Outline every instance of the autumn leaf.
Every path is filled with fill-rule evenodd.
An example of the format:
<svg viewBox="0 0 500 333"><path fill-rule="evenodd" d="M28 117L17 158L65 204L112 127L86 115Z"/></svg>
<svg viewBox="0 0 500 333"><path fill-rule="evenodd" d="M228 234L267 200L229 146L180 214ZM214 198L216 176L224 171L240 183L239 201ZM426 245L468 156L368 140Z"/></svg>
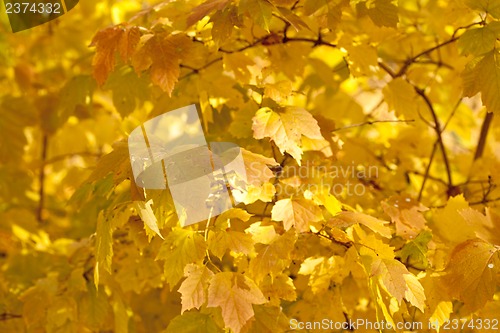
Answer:
<svg viewBox="0 0 500 333"><path fill-rule="evenodd" d="M422 214L424 212L428 210L425 206L410 197L402 195L404 196L398 196L392 197L383 202L382 203L382 207L387 215L391 216L391 220L396 226L396 234L404 238L409 239L415 238L425 227L426 221Z"/></svg>
<svg viewBox="0 0 500 333"><path fill-rule="evenodd" d="M307 232L310 230L309 225L312 222L317 222L322 220L323 218L320 208L310 201L303 199L282 199L276 203L272 210L272 219L276 221L283 221L285 230L290 230L293 226L297 232Z"/></svg>
<svg viewBox="0 0 500 333"><path fill-rule="evenodd" d="M341 212L328 221L328 226L339 227L347 227L358 223L364 225L373 231L387 238L391 237L392 233L391 229L387 226L387 222L368 215L362 213L345 211Z"/></svg>
<svg viewBox="0 0 500 333"><path fill-rule="evenodd" d="M297 239L296 233L292 231L289 231L282 235L276 236L271 240L263 240L259 239L259 241L269 243L269 244L260 245L256 246L257 256L250 260L249 268L251 275L256 282L259 283L268 275L274 276L282 273L283 269L288 266L291 260L291 254Z"/></svg>
<svg viewBox="0 0 500 333"><path fill-rule="evenodd" d="M187 19L187 25L190 26L199 21L204 17L216 10L221 10L228 4L229 0L209 0L194 8L191 12Z"/></svg>
<svg viewBox="0 0 500 333"><path fill-rule="evenodd" d="M212 277L208 291L208 307L220 307L222 311L222 315L226 327L232 329L234 332L239 333L246 322L254 316L253 304L264 304L266 300L257 285L249 278L238 273L228 272L221 272Z"/></svg>
<svg viewBox="0 0 500 333"><path fill-rule="evenodd" d="M165 260L164 273L171 290L184 275L184 269L187 264L195 263L201 260L205 257L205 253L207 246L202 236L199 234L190 230L180 228L176 227L170 232L163 242L156 258L157 259Z"/></svg>
<svg viewBox="0 0 500 333"><path fill-rule="evenodd" d="M473 311L483 306L488 300L492 299L498 281L497 276L500 265L500 259L498 255L498 249L494 246L480 239L471 239L460 244L454 249L446 269L447 274L445 279L448 290L451 295L463 301L468 308Z"/></svg>
<svg viewBox="0 0 500 333"><path fill-rule="evenodd" d="M152 82L157 85L170 95L171 95L180 73L179 63L182 58L187 56L189 52L190 39L184 35L180 34L157 33L143 35L137 50L132 59L132 64L136 72L139 73L149 69Z"/></svg>
<svg viewBox="0 0 500 333"><path fill-rule="evenodd" d="M111 267L112 263L113 251L113 229L111 225L111 221L105 219L103 214L101 213L98 218L96 243L95 248L96 262L94 272L94 281L97 288L100 280L100 274L101 270L111 273L112 271Z"/></svg>
<svg viewBox="0 0 500 333"><path fill-rule="evenodd" d="M160 232L158 225L157 219L151 207L154 201L150 200L146 202L142 201L135 201L135 208L141 218L145 224L145 229L147 226L147 231L149 230L153 232L163 239L163 237Z"/></svg>
<svg viewBox="0 0 500 333"><path fill-rule="evenodd" d="M300 166L302 151L300 147L301 143L301 136L303 135L311 139L323 139L317 121L305 109L294 107L288 107L274 111L266 107L259 110L253 119L253 123L252 127L255 139L261 139L268 137L275 142L282 153L287 152L295 158Z"/></svg>
<svg viewBox="0 0 500 333"><path fill-rule="evenodd" d="M207 291L209 282L214 274L205 266L200 266L193 264L187 264L184 270L184 274L186 278L179 287L178 292L181 293L182 307L181 313L182 313L193 308L199 309L207 300Z"/></svg>
<svg viewBox="0 0 500 333"><path fill-rule="evenodd" d="M468 97L472 97L481 92L481 97L483 104L487 108L488 112L498 113L500 110L500 99L498 93L500 86L500 67L498 51L495 49L488 53L481 59L476 58L470 63L468 65L462 75L464 83L464 96Z"/></svg>
<svg viewBox="0 0 500 333"><path fill-rule="evenodd" d="M140 39L140 32L138 27L125 27L115 26L99 31L94 37L90 45L96 47L96 53L93 60L94 76L97 81L100 85L104 84L109 74L113 71L116 62L115 57L115 53L118 51L123 62L127 62L135 51Z"/></svg>

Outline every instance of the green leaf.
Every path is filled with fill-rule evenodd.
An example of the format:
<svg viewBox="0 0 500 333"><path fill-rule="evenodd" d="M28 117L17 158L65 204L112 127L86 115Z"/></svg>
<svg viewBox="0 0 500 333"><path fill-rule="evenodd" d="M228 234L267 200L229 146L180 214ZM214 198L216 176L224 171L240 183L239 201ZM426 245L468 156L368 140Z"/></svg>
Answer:
<svg viewBox="0 0 500 333"><path fill-rule="evenodd" d="M0 100L0 160L3 162L11 163L15 164L23 156L24 146L28 143L24 132L24 128L34 124L37 118L33 116L37 114L37 112L28 100L20 97L18 98L7 96Z"/></svg>
<svg viewBox="0 0 500 333"><path fill-rule="evenodd" d="M458 46L459 50L462 55L466 55L472 54L478 56L489 52L493 50L498 36L500 32L500 22L492 22L487 25L483 27L469 30L464 33L460 38L458 42Z"/></svg>
<svg viewBox="0 0 500 333"><path fill-rule="evenodd" d="M428 264L427 256L428 244L432 238L432 235L430 231L423 231L413 240L404 245L399 254L402 262L409 263L413 266L419 265L421 267L426 268Z"/></svg>
<svg viewBox="0 0 500 333"><path fill-rule="evenodd" d="M497 0L466 0L465 2L467 6L471 7L470 8L486 12L490 14L497 19L500 18L500 2Z"/></svg>
<svg viewBox="0 0 500 333"><path fill-rule="evenodd" d="M103 88L112 90L113 96L113 103L118 112L120 113L123 118L127 116L135 110L140 104L140 102L147 100L149 94L148 83L146 76L139 77L130 67L125 66L111 73Z"/></svg>
<svg viewBox="0 0 500 333"><path fill-rule="evenodd" d="M398 12L398 7L394 4L392 0L368 0L367 3L368 11L368 15L377 26L383 26L396 28L399 21Z"/></svg>
<svg viewBox="0 0 500 333"><path fill-rule="evenodd" d="M69 117L74 115L77 108L86 108L92 105L92 97L95 86L95 82L90 75L78 75L69 80L62 88L59 94L60 97L57 116L58 116L57 122L61 125L66 122Z"/></svg>
<svg viewBox="0 0 500 333"><path fill-rule="evenodd" d="M253 19L256 24L268 32L270 32L270 23L274 6L270 2L266 0L241 0L240 2L239 9L240 13L245 13L249 15Z"/></svg>

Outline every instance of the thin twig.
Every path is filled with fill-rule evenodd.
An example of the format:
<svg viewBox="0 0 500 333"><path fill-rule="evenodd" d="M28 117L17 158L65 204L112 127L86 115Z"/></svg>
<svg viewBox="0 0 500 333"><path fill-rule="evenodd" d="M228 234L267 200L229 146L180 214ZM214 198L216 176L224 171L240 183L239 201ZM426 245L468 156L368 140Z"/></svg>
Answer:
<svg viewBox="0 0 500 333"><path fill-rule="evenodd" d="M417 94L422 97L424 101L428 107L430 111L434 121L434 127L437 137L437 142L440 147L447 174L448 182L448 188L450 191L453 187L453 184L450 164L449 161L443 139L442 138L442 132L441 125L434 108L432 103L429 98L422 89L417 88L419 87L413 86Z"/></svg>
<svg viewBox="0 0 500 333"><path fill-rule="evenodd" d="M43 135L42 142L41 164L39 174L39 199L37 213L37 222L42 223L44 219L43 215L44 211L45 197L45 163L47 158L48 146L48 135L44 133Z"/></svg>
<svg viewBox="0 0 500 333"><path fill-rule="evenodd" d="M410 123L415 122L414 118L409 120L378 120L368 121L361 123L350 125L343 127L335 129L331 132L336 132L342 130L359 127L367 125L373 125L379 123Z"/></svg>
<svg viewBox="0 0 500 333"><path fill-rule="evenodd" d="M430 170L434 157L438 142L436 141L433 146L432 151L430 156L428 165L427 165L423 180L418 196L418 201L420 201L422 197L423 192L426 184L426 182L429 177Z"/></svg>

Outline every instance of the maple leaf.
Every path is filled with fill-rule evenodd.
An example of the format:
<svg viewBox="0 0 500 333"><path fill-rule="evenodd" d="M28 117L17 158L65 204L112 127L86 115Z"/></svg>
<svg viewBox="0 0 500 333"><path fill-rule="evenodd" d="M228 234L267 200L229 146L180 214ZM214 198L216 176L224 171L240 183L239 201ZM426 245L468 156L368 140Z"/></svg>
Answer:
<svg viewBox="0 0 500 333"><path fill-rule="evenodd" d="M483 306L488 300L492 299L494 293L496 289L497 280L500 264L500 259L498 253L498 249L494 246L480 239L471 239L460 244L454 249L447 267L445 279L449 293L463 301L468 308L473 311Z"/></svg>
<svg viewBox="0 0 500 333"><path fill-rule="evenodd" d="M472 97L480 92L483 105L485 105L488 111L496 113L500 112L500 98L498 92L500 89L500 63L498 50L494 49L488 53L481 59L476 59L469 63L462 75L464 83L464 96L468 97Z"/></svg>
<svg viewBox="0 0 500 333"><path fill-rule="evenodd" d="M156 259L165 260L164 273L171 290L184 275L184 269L187 264L194 263L201 260L205 257L205 253L207 246L202 236L194 231L180 228L174 228L165 239L160 248Z"/></svg>
<svg viewBox="0 0 500 333"><path fill-rule="evenodd" d="M288 230L294 226L297 232L307 232L310 230L309 225L312 222L317 222L323 219L321 209L312 202L304 199L282 199L276 203L272 210L272 219L276 221L283 221L285 230Z"/></svg>
<svg viewBox="0 0 500 333"><path fill-rule="evenodd" d="M132 178L132 173L127 142L121 141L114 143L112 152L100 158L94 170L87 180L89 182L93 182L101 179L113 172L113 178L115 185L121 183L123 180Z"/></svg>
<svg viewBox="0 0 500 333"><path fill-rule="evenodd" d="M128 61L135 51L140 39L140 32L138 27L130 27L114 26L100 31L95 35L90 45L96 47L96 53L93 60L93 73L94 77L100 85L104 84L108 76L113 70L115 66L115 52L118 51L121 57L124 62Z"/></svg>
<svg viewBox="0 0 500 333"><path fill-rule="evenodd" d="M229 230L230 231L224 231L210 232L208 240L209 250L216 256L221 259L224 255L228 249L237 253L249 254L253 247L253 243L252 236L241 232Z"/></svg>
<svg viewBox="0 0 500 333"><path fill-rule="evenodd" d="M248 184L251 184L256 186L260 186L274 177L274 173L271 171L270 167L276 166L280 165L272 158L269 158L259 154L254 153L242 148L241 151L245 166L246 176L246 180Z"/></svg>
<svg viewBox="0 0 500 333"><path fill-rule="evenodd" d="M253 304L264 304L266 300L259 288L251 279L238 273L228 272L221 272L212 277L208 291L208 307L221 307L224 322L226 327L232 329L235 333L239 333L246 322L254 316Z"/></svg>
<svg viewBox="0 0 500 333"><path fill-rule="evenodd" d="M303 135L311 139L323 139L320 129L316 121L308 111L298 107L287 107L274 111L267 107L259 109L253 120L254 139L262 139L267 136L274 141L282 153L287 152L295 158L300 166L302 151L300 147L301 141L301 136Z"/></svg>
<svg viewBox="0 0 500 333"><path fill-rule="evenodd" d="M384 237L389 238L392 236L392 230L387 226L388 222L384 221L363 213L355 212L343 211L336 215L328 221L328 225L334 227L347 227L358 223L364 225L370 229Z"/></svg>
<svg viewBox="0 0 500 333"><path fill-rule="evenodd" d="M192 264L188 264L183 271L186 278L179 287L178 292L181 293L182 313L193 308L199 309L207 300L207 289L210 280L214 274L205 266L201 266Z"/></svg>
<svg viewBox="0 0 500 333"><path fill-rule="evenodd" d="M159 236L163 239L163 238L158 227L158 222L156 217L151 207L154 201L150 200L146 202L142 201L135 201L135 207L139 215L145 224L145 227L153 232Z"/></svg>
<svg viewBox="0 0 500 333"><path fill-rule="evenodd" d="M132 64L136 72L139 73L148 69L150 70L151 81L158 86L171 95L179 76L180 72L179 62L183 57L187 57L189 53L189 48L191 41L187 36L180 34L173 35L165 32L162 33L148 34L142 36L138 49L132 57Z"/></svg>
<svg viewBox="0 0 500 333"><path fill-rule="evenodd" d="M476 238L475 232L472 226L468 224L466 220L461 215L459 212L464 209L468 208L468 203L464 200L463 194L449 199L445 208L434 215L434 222L431 226L434 232L449 242L456 244L463 242L468 239Z"/></svg>
<svg viewBox="0 0 500 333"><path fill-rule="evenodd" d="M240 14L246 14L251 16L255 21L258 25L268 32L270 32L270 23L274 7L269 1L265 0L241 0L240 4L238 8Z"/></svg>
<svg viewBox="0 0 500 333"><path fill-rule="evenodd" d="M465 4L471 8L486 12L490 14L494 17L498 19L500 18L500 5L497 1L491 0L465 0Z"/></svg>
<svg viewBox="0 0 500 333"><path fill-rule="evenodd" d="M472 54L478 56L489 52L493 50L498 36L500 32L500 22L492 22L481 28L471 29L466 31L460 38L457 45L459 49L461 54L466 55Z"/></svg>
<svg viewBox="0 0 500 333"><path fill-rule="evenodd" d="M292 231L289 231L282 235L276 236L271 240L269 244L256 246L257 256L250 260L249 269L254 279L257 283L261 282L265 276L269 275L273 276L282 273L283 269L288 266L291 260L291 254L297 239L296 233Z"/></svg>
<svg viewBox="0 0 500 333"><path fill-rule="evenodd" d="M229 0L209 0L194 8L191 12L187 19L187 25L190 26L199 21L204 17L216 10L222 10L229 2Z"/></svg>
<svg viewBox="0 0 500 333"><path fill-rule="evenodd" d="M415 238L425 227L426 221L421 213L428 210L427 208L420 203L407 196L401 195L403 196L394 196L382 202L382 207L387 215L391 216L391 221L396 224L396 234L404 238L409 239Z"/></svg>

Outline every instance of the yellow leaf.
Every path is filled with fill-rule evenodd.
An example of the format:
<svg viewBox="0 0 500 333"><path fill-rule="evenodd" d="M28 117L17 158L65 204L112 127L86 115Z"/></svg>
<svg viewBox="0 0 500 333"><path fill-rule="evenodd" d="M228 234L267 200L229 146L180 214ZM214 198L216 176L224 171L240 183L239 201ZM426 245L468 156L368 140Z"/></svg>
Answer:
<svg viewBox="0 0 500 333"><path fill-rule="evenodd" d="M237 24L237 14L235 6L228 6L222 10L217 12L212 16L211 21L213 25L211 33L216 47L218 47L223 44L229 40L232 34L234 29L234 25ZM250 75L249 71L246 75Z"/></svg>
<svg viewBox="0 0 500 333"><path fill-rule="evenodd" d="M257 305L253 307L255 312L255 319L247 324L251 326L248 331L250 333L268 333L285 332L290 329L290 321L284 313L281 306L270 306L268 304L264 305ZM243 329L244 332L247 332L245 329L246 325Z"/></svg>
<svg viewBox="0 0 500 333"><path fill-rule="evenodd" d="M491 300L496 290L497 280L497 276L500 266L500 259L498 253L498 249L492 245L480 239L472 239L459 244L453 251L451 258L446 269L447 275L445 278L446 284L450 294L459 299L472 311L479 309L489 300Z"/></svg>
<svg viewBox="0 0 500 333"><path fill-rule="evenodd" d="M248 14L255 22L259 26L268 32L270 32L270 23L272 16L273 9L273 5L269 1L265 0L241 0L238 8L240 13Z"/></svg>
<svg viewBox="0 0 500 333"><path fill-rule="evenodd" d="M281 274L275 277L266 276L260 285L260 287L264 295L271 305L280 305L282 299L290 302L295 301L297 297L293 281L290 277L285 274Z"/></svg>
<svg viewBox="0 0 500 333"><path fill-rule="evenodd" d="M468 239L475 238L475 231L472 226L470 226L460 214L459 211L469 207L462 194L449 199L445 208L435 213L432 226L433 231L442 238L454 244L457 244L463 242Z"/></svg>
<svg viewBox="0 0 500 333"><path fill-rule="evenodd" d="M253 241L251 235L246 234L241 232L235 231L229 230L231 231L222 231L210 232L208 240L209 246L209 250L216 256L221 259L224 255L228 249L234 252L239 253L249 254L253 247Z"/></svg>
<svg viewBox="0 0 500 333"><path fill-rule="evenodd" d="M187 264L196 262L201 260L205 257L205 253L207 246L202 236L198 233L192 230L180 228L177 227L172 230L163 242L157 255L156 259L160 259L165 261L164 270L165 276L171 290L184 275L184 269Z"/></svg>
<svg viewBox="0 0 500 333"><path fill-rule="evenodd" d="M359 44L361 45L354 45L350 43L343 46L348 52L349 65L350 64L349 68L353 74L357 76L364 75L370 75L377 70L378 62L378 57L377 52L375 48L369 45Z"/></svg>
<svg viewBox="0 0 500 333"><path fill-rule="evenodd" d="M252 280L245 276L238 273L228 272L217 273L211 280L208 292L208 307L221 307L224 322L226 327L232 329L235 333L239 333L248 320L254 316L254 312L252 306L254 304L264 304L266 300L259 288Z"/></svg>
<svg viewBox="0 0 500 333"><path fill-rule="evenodd" d="M424 313L425 307L425 302L426 298L423 287L417 278L412 274L406 274L403 276L407 286L405 293L405 299L409 301L412 305L418 308Z"/></svg>
<svg viewBox="0 0 500 333"><path fill-rule="evenodd" d="M272 210L272 219L275 221L283 221L284 227L288 232L294 226L297 232L308 232L310 229L309 224L312 222L317 222L323 220L321 209L312 202L304 199L282 199L276 203Z"/></svg>
<svg viewBox="0 0 500 333"><path fill-rule="evenodd" d="M300 147L301 143L301 136L303 135L311 139L323 140L317 121L313 118L311 114L302 108L296 107L286 107L277 111L274 111L266 107L259 110L253 119L253 123L252 127L255 139L262 139L267 136L274 141L282 153L287 152L295 158L300 166L302 151Z"/></svg>
<svg viewBox="0 0 500 333"><path fill-rule="evenodd" d="M274 240L277 235L273 226L262 226L260 221L252 224L249 228L245 230L247 233L251 234L253 239L255 243L269 244Z"/></svg>
<svg viewBox="0 0 500 333"><path fill-rule="evenodd" d="M348 227L354 224L358 223L364 225L373 231L379 234L384 237L389 238L392 236L392 230L387 226L388 222L384 221L363 213L355 212L345 211L341 212L332 218L328 223L329 226L338 227Z"/></svg>
<svg viewBox="0 0 500 333"><path fill-rule="evenodd" d="M470 63L462 74L464 82L464 96L468 97L472 97L480 92L483 105L486 106L488 112L500 113L500 94L498 93L500 90L500 63L498 50L495 49L488 53L481 59L475 59Z"/></svg>
<svg viewBox="0 0 500 333"><path fill-rule="evenodd" d="M89 182L93 182L101 179L107 176L108 174L113 173L113 179L116 186L124 180L133 178L128 147L127 143L123 141L114 143L112 152L100 158L94 170L87 180Z"/></svg>
<svg viewBox="0 0 500 333"><path fill-rule="evenodd" d="M159 227L158 229L157 219L151 207L154 201L150 200L146 202L142 201L136 201L135 204L135 208L137 212L147 227L155 233L161 238L163 239L163 237L160 232Z"/></svg>
<svg viewBox="0 0 500 333"><path fill-rule="evenodd" d="M390 110L394 110L397 116L401 116L405 119L413 119L418 116L418 97L414 89L407 81L402 78L397 78L390 81L383 89L384 98L389 107Z"/></svg>
<svg viewBox="0 0 500 333"><path fill-rule="evenodd" d="M404 298L408 288L406 282L405 275L409 273L405 266L400 262L393 259L379 258L372 263L371 274L379 279L387 291L400 302Z"/></svg>
<svg viewBox="0 0 500 333"><path fill-rule="evenodd" d="M95 243L95 254L96 262L94 272L94 281L97 288L99 283L100 271L101 268L111 274L112 271L111 268L113 253L113 229L111 225L111 221L105 218L103 213L101 212L98 217L96 234Z"/></svg>
<svg viewBox="0 0 500 333"><path fill-rule="evenodd" d="M178 291L181 295L182 308L181 313L182 313L193 308L199 309L207 300L207 293L208 283L214 274L205 266L201 266L193 264L189 264L185 267L184 274L187 278L182 283Z"/></svg>
<svg viewBox="0 0 500 333"><path fill-rule="evenodd" d="M225 70L233 72L236 79L243 83L249 83L252 77L249 67L254 66L255 64L250 57L246 56L242 51L238 53L225 53L223 56L223 62Z"/></svg>
<svg viewBox="0 0 500 333"><path fill-rule="evenodd" d="M256 246L257 256L250 261L249 270L252 276L257 283L260 283L266 275L276 276L282 273L285 268L290 264L291 258L291 253L294 247L297 237L295 232L289 231L282 235L274 237L274 239L267 245L260 245Z"/></svg>
<svg viewBox="0 0 500 333"><path fill-rule="evenodd" d="M260 186L264 183L275 177L274 173L271 171L270 167L279 165L273 158L269 158L259 154L253 153L247 150L242 148L241 151L245 166L246 175L246 179L247 183L256 186Z"/></svg>

